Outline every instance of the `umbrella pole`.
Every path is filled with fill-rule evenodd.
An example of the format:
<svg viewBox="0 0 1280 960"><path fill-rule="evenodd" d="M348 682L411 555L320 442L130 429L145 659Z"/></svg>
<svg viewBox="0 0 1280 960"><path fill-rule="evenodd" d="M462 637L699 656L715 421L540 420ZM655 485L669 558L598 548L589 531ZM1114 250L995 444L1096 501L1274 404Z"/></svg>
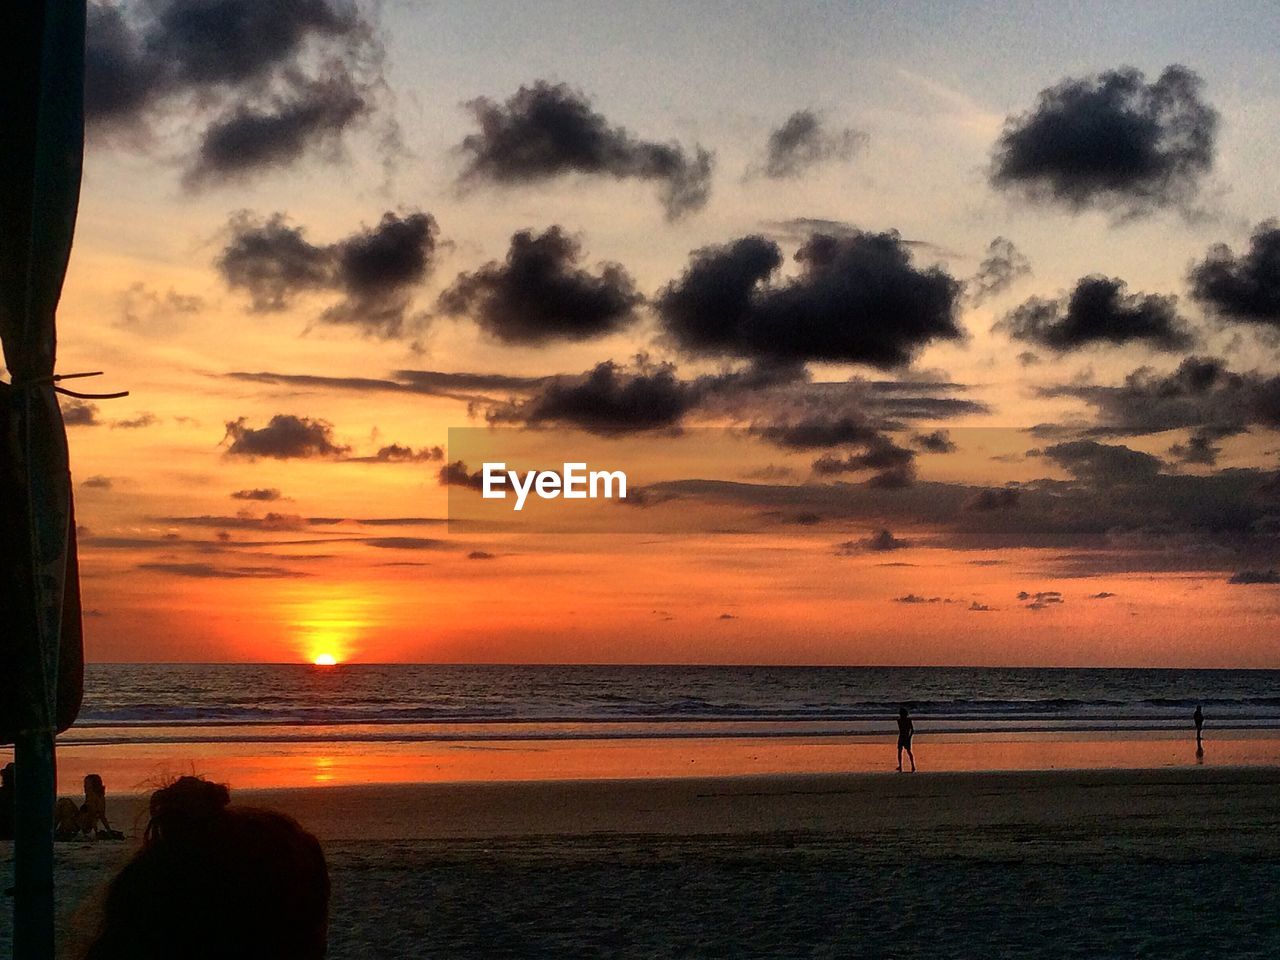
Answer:
<svg viewBox="0 0 1280 960"><path fill-rule="evenodd" d="M54 960L53 814L56 795L56 771L53 733L45 731L23 734L16 739L14 757L15 763L14 925L13 930L14 960Z"/></svg>

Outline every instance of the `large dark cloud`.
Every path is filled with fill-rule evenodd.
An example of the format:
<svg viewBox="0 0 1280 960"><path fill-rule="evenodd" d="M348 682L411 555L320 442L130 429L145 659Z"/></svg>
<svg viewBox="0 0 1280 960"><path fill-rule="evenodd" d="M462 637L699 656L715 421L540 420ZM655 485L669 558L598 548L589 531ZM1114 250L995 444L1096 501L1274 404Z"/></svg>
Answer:
<svg viewBox="0 0 1280 960"><path fill-rule="evenodd" d="M677 379L674 368L666 364L630 373L611 361L601 362L585 375L554 377L530 398L492 409L488 416L491 422L517 422L528 426L563 425L576 427L597 434L610 435L673 427L697 404L699 391L695 384Z"/></svg>
<svg viewBox="0 0 1280 960"><path fill-rule="evenodd" d="M264 106L239 105L210 124L201 136L196 155L186 174L185 182L193 187L215 181L236 179L266 167L286 164L297 159L314 147L334 143L344 130L369 109L369 100L349 77L340 76L336 78L302 82Z"/></svg>
<svg viewBox="0 0 1280 960"><path fill-rule="evenodd" d="M1142 71L1127 67L1084 78L1066 80L1041 92L1034 108L1022 115L1009 118L995 148L990 181L999 188L1017 188L1035 200L1055 202L1076 211L1089 207L1131 215L1142 215L1163 207L1189 207L1213 161L1218 120L1217 112L1201 98L1202 80L1191 70L1177 65L1168 67L1156 81L1148 83Z"/></svg>
<svg viewBox="0 0 1280 960"><path fill-rule="evenodd" d="M178 115L202 128L186 170L188 184L206 183L294 161L314 145L333 141L371 111L380 79L381 52L365 9L347 0L150 0L122 7L93 1L88 6L86 57L86 121L92 132L135 130L154 120Z"/></svg>
<svg viewBox="0 0 1280 960"><path fill-rule="evenodd" d="M177 576L198 579L271 579L304 577L310 575L303 572L277 566L228 566L220 567L209 563L197 562L190 563L174 562L145 562L137 565L137 569Z"/></svg>
<svg viewBox="0 0 1280 960"><path fill-rule="evenodd" d="M470 314L484 331L507 343L543 344L556 340L580 341L615 332L635 319L635 309L642 301L628 272L618 263L603 263L595 274L583 268L581 244L556 225L539 234L525 229L514 234L504 263L491 262L473 272L461 274L439 299L440 310L450 315Z"/></svg>
<svg viewBox="0 0 1280 960"><path fill-rule="evenodd" d="M1009 289L1021 278L1031 273L1031 261L1006 237L996 237L989 244L984 257L974 275L965 282L965 296L971 303L979 304L999 295Z"/></svg>
<svg viewBox="0 0 1280 960"><path fill-rule="evenodd" d="M784 259L777 243L757 235L697 251L685 273L661 292L656 305L665 330L676 344L692 353L744 357L779 362L823 361L864 363L884 368L906 365L919 348L936 340L956 340L962 336L955 317L960 284L939 267L919 269L912 265L910 251L896 233L813 234L795 255L802 272L792 279L773 280Z"/></svg>
<svg viewBox="0 0 1280 960"><path fill-rule="evenodd" d="M1102 485L1117 483L1139 483L1151 481L1165 465L1159 457L1121 445L1105 444L1092 440L1075 440L1048 446L1038 453L1058 464L1079 479Z"/></svg>
<svg viewBox="0 0 1280 960"><path fill-rule="evenodd" d="M828 130L821 116L811 110L798 110L793 113L777 128L770 133L766 146L762 174L771 179L785 179L798 177L811 168L825 163L851 159L867 141L867 134L851 128Z"/></svg>
<svg viewBox="0 0 1280 960"><path fill-rule="evenodd" d="M228 285L247 292L256 311L285 310L299 294L326 290L342 294L342 299L320 313L323 322L353 326L368 334L391 338L404 334L412 289L423 281L431 269L438 240L438 228L432 215L416 212L402 215L387 211L375 227L356 232L330 245L312 245L301 227L294 226L279 212L262 221L243 213L234 215L229 224L229 240L214 264Z"/></svg>
<svg viewBox="0 0 1280 960"><path fill-rule="evenodd" d="M1194 338L1176 310L1177 297L1151 294L1129 294L1123 280L1094 275L1080 279L1070 294L1053 300L1031 298L1008 314L994 329L1007 331L1011 337L1061 352L1094 345L1121 345L1138 342L1163 350L1181 350L1190 347Z"/></svg>
<svg viewBox="0 0 1280 960"><path fill-rule="evenodd" d="M709 199L713 154L697 146L691 155L679 144L648 141L636 138L622 127L611 126L606 118L594 109L585 95L565 85L541 81L522 87L502 104L481 96L467 104L480 129L464 138L459 148L466 160L462 183L485 182L508 185L535 183L572 173L654 181L661 185L663 205L670 220L702 208Z"/></svg>
<svg viewBox="0 0 1280 960"><path fill-rule="evenodd" d="M1222 318L1241 322L1259 324L1280 330L1280 221L1268 220L1258 225L1251 238L1248 252L1238 256L1225 244L1217 244L1209 250L1204 260L1192 266L1189 278L1193 297Z"/></svg>
<svg viewBox="0 0 1280 960"><path fill-rule="evenodd" d="M1095 408L1096 420L1074 432L1103 436L1140 436L1182 429L1192 432L1188 443L1171 452L1185 462L1211 463L1217 458L1213 441L1243 433L1252 426L1280 429L1280 376L1268 376L1255 372L1233 373L1220 358L1194 356L1186 358L1172 373L1161 374L1145 366L1130 373L1120 385L1065 385L1042 387L1039 392L1045 396L1067 396L1080 398Z"/></svg>
<svg viewBox="0 0 1280 960"><path fill-rule="evenodd" d="M337 443L334 438L332 425L326 421L287 414L276 414L265 427L257 428L249 427L245 417L226 423L226 438L231 441L226 451L229 456L241 456L250 458L265 457L277 459L286 459L339 456L349 451L349 447Z"/></svg>

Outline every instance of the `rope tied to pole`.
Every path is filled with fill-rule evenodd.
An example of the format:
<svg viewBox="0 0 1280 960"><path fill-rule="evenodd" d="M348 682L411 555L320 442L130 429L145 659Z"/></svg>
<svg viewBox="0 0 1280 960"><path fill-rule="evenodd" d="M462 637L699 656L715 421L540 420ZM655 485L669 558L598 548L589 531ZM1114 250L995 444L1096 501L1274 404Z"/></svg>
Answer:
<svg viewBox="0 0 1280 960"><path fill-rule="evenodd" d="M26 380L15 380L6 385L11 389L18 390L26 390L44 386L52 386L56 393L78 399L88 399L103 400L123 398L129 396L129 391L124 391L108 393L86 393L67 389L56 385L64 380L101 376L103 371L86 372L61 374L54 374L49 376Z"/></svg>

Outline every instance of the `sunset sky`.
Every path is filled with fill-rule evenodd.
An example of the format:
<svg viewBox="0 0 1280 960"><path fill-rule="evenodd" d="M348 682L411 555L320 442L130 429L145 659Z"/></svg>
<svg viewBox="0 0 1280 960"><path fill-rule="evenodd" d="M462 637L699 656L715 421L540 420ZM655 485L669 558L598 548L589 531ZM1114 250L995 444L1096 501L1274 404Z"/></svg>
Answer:
<svg viewBox="0 0 1280 960"><path fill-rule="evenodd" d="M1029 3L1014 15L968 3L458 3L208 0L90 3L87 156L77 239L59 318L61 371L106 370L93 384L129 398L65 406L75 476L90 660L402 661L1280 666L1280 224L1280 76L1274 70L1275 4ZM592 531L444 524L478 462L449 445L449 429L520 431L504 440L548 463L627 461L640 503L602 508Z"/></svg>

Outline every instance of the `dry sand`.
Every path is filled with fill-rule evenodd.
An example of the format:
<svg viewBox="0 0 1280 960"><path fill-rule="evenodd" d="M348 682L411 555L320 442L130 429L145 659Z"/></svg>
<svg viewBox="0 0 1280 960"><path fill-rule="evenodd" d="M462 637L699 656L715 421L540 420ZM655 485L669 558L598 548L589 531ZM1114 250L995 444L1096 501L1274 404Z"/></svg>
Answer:
<svg viewBox="0 0 1280 960"><path fill-rule="evenodd" d="M330 955L337 958L462 957L1126 957L1280 957L1280 769L1205 768L1177 770L785 776L665 780L386 785L234 793L235 799L288 810L323 839L335 882ZM128 852L128 843L61 845L58 874L68 937L91 924L94 894ZM135 801L117 799L112 814L128 826ZM7 952L8 918L0 922L0 956ZM7 844L0 847L6 886L10 868Z"/></svg>

